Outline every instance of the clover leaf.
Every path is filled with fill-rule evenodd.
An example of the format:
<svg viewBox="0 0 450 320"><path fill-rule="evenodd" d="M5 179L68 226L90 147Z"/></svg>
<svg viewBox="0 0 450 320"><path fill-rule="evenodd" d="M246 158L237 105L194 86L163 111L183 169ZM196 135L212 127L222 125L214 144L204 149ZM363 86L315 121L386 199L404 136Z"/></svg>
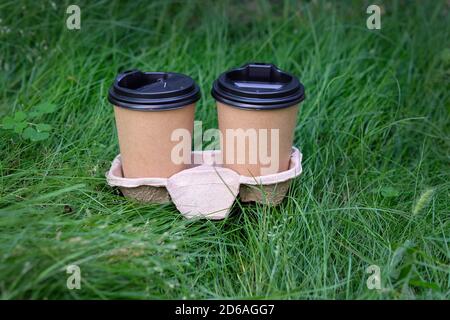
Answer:
<svg viewBox="0 0 450 320"><path fill-rule="evenodd" d="M57 109L56 105L48 102L44 102L35 106L31 111L27 113L23 111L19 111L15 112L13 116L5 116L2 120L1 124L1 128L7 130L11 130L20 135L23 139L27 139L33 141L41 141L46 139L50 136L49 132L52 130L52 126L50 124L42 123L36 123L36 118L42 115L52 113Z"/></svg>
<svg viewBox="0 0 450 320"><path fill-rule="evenodd" d="M14 130L14 132L19 134L23 132L23 130L29 125L25 122L17 122L19 123L15 123Z"/></svg>
<svg viewBox="0 0 450 320"><path fill-rule="evenodd" d="M7 116L3 118L2 123L3 128L9 130L9 129L13 129L16 123L16 122L12 117L8 116Z"/></svg>
<svg viewBox="0 0 450 320"><path fill-rule="evenodd" d="M36 125L36 130L39 132L47 132L52 130L52 126L48 124L42 123Z"/></svg>
<svg viewBox="0 0 450 320"><path fill-rule="evenodd" d="M24 139L28 139L35 142L37 141L41 141L46 139L49 137L49 133L47 132L39 132L35 129L31 127L27 127L22 134L22 136Z"/></svg>
<svg viewBox="0 0 450 320"><path fill-rule="evenodd" d="M35 109L38 113L43 114L53 113L56 109L57 106L54 104L46 102L45 102L36 106Z"/></svg>
<svg viewBox="0 0 450 320"><path fill-rule="evenodd" d="M15 113L14 117L7 116L3 118L2 123L3 129L9 130L13 130L15 132L20 134L27 126L27 122L23 121L27 118L27 116L24 112L20 111Z"/></svg>

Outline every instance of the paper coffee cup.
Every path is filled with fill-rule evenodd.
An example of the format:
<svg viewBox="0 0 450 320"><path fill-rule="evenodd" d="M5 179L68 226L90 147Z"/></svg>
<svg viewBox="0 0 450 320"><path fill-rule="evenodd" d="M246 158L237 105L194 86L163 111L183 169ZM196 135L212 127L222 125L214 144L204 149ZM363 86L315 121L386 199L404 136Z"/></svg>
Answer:
<svg viewBox="0 0 450 320"><path fill-rule="evenodd" d="M199 88L192 78L182 74L167 72L144 72L133 70L118 74L109 92L108 99L114 106L115 117L120 149L123 174L128 178L157 177L169 177L189 166L194 118L195 104L200 97Z"/></svg>
<svg viewBox="0 0 450 320"><path fill-rule="evenodd" d="M304 87L296 77L279 69L274 64L250 63L239 68L228 71L220 75L213 85L212 94L217 102L219 129L221 133L221 147L224 166L246 176L262 176L288 170L299 103L304 100Z"/></svg>

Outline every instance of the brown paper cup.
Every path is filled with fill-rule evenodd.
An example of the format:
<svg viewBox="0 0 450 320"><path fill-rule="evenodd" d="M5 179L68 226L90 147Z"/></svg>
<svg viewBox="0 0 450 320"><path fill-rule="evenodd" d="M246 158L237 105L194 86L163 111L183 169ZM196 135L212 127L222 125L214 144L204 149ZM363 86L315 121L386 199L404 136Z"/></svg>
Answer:
<svg viewBox="0 0 450 320"><path fill-rule="evenodd" d="M299 104L304 98L304 88L297 77L281 70L272 64L258 63L248 63L241 67L224 72L215 80L211 93L217 102L218 120L221 137L221 147L224 166L233 170L244 176L256 177L269 175L287 170L289 166ZM286 193L289 186L289 182L278 184L268 185L258 188L243 185L240 189L240 199L244 202L256 202L275 205L281 202Z"/></svg>
<svg viewBox="0 0 450 320"><path fill-rule="evenodd" d="M199 88L191 78L183 74L162 72L143 72L136 70L131 70L118 75L109 92L109 100L114 106L114 110L124 177L129 178L135 178L156 177L167 178L176 173L187 168L190 163L193 126L194 121L195 103L200 97Z"/></svg>
<svg viewBox="0 0 450 320"><path fill-rule="evenodd" d="M172 133L178 129L186 130L192 137L194 117L195 103L179 109L153 112L131 110L115 106L114 108L115 116L123 167L124 176L128 178L155 177L168 177L182 170L186 169L188 164L182 163L175 163L172 158L172 150L181 143L184 143L184 150L191 150L191 139L186 139L182 141L172 141Z"/></svg>
<svg viewBox="0 0 450 320"><path fill-rule="evenodd" d="M221 147L223 151L223 158L224 166L246 176L259 176L271 174L287 170L289 165L298 110L298 105L280 109L264 110L253 110L236 108L226 104L217 102L219 128L222 136Z"/></svg>

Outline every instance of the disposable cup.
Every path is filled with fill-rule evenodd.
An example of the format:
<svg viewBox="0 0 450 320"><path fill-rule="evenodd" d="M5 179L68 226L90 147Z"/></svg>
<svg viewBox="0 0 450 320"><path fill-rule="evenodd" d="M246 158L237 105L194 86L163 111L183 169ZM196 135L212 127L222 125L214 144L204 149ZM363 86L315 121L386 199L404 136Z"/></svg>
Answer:
<svg viewBox="0 0 450 320"><path fill-rule="evenodd" d="M166 178L188 167L191 156L191 139L193 130L195 103L200 97L199 89L192 78L182 74L167 72L144 72L133 70L118 75L109 92L109 101L113 104L120 150L123 174L127 178L160 177Z"/></svg>
<svg viewBox="0 0 450 320"><path fill-rule="evenodd" d="M212 94L217 101L218 121L221 134L221 145L223 165L245 176L263 176L288 170L300 102L304 100L304 88L296 76L280 70L274 64L256 63L249 63L239 68L228 71L220 75L213 85Z"/></svg>

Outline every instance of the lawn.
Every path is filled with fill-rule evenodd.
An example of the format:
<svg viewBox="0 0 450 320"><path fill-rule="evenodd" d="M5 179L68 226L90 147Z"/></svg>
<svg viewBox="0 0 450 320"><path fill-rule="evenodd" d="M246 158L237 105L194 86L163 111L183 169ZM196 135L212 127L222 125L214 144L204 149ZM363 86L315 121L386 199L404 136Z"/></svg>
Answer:
<svg viewBox="0 0 450 320"><path fill-rule="evenodd" d="M0 2L0 297L4 299L78 299L257 298L290 299L450 299L450 46L449 7L448 1L382 1L381 30L369 30L366 26L368 2L272 1L76 1L81 9L81 30L66 29L67 7L72 1L5 1ZM271 62L299 76L306 89L306 100L301 104L294 140L304 155L302 175L294 181L286 198L279 207L236 203L230 217L221 221L185 220L173 205L141 204L126 199L106 183L104 176L118 150L112 107L107 100L107 91L118 71L137 68L147 71L172 71L190 74L200 85L203 95L196 108L196 119L202 121L204 130L217 127L215 102L210 93L212 82L222 72L250 61ZM79 265L81 276L81 290L68 290L66 266ZM381 289L368 289L368 266L380 270Z"/></svg>

